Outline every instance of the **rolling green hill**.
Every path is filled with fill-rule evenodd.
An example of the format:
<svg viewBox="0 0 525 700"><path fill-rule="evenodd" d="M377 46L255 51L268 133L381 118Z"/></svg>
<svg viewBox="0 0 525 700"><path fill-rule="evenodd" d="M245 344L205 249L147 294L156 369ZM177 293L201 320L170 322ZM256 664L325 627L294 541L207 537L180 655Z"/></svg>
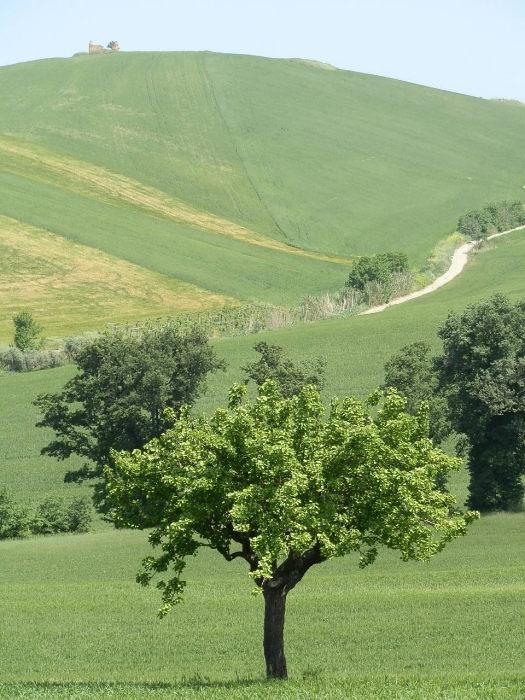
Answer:
<svg viewBox="0 0 525 700"><path fill-rule="evenodd" d="M357 254L397 248L407 252L413 265L420 267L437 241L453 231L459 214L491 199L522 197L525 180L525 106L468 97L349 71L327 70L315 63L206 53L119 53L46 60L0 68L0 215L101 251L153 272L234 300L295 303L304 295L338 288L346 276L349 259ZM120 320L109 310L106 321Z"/></svg>

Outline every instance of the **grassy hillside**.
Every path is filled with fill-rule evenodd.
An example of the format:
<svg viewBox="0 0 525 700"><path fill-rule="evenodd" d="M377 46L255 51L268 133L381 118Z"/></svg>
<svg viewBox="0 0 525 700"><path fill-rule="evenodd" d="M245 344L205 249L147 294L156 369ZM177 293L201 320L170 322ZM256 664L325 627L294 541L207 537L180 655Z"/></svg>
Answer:
<svg viewBox="0 0 525 700"><path fill-rule="evenodd" d="M232 304L235 300L151 271L93 248L77 244L68 239L0 215L0 297L2 301L0 313L0 341L12 340L13 328L12 318L22 307L30 308L45 330L46 336L57 336L80 332L87 328L103 328L109 318L133 322L139 319L172 314L182 310L195 311Z"/></svg>
<svg viewBox="0 0 525 700"><path fill-rule="evenodd" d="M89 535L37 538L28 541L0 542L0 613L2 620L0 697L18 697L13 690L31 690L23 682L35 682L33 697L77 697L65 691L78 692L78 697L199 697L269 697L262 683L262 599L252 597L246 567L236 562L228 564L213 553L204 551L188 563L186 603L161 622L155 615L160 596L155 589L143 589L133 581L141 558L148 552L145 533L112 531ZM524 515L486 517L473 525L467 537L455 542L428 564L402 563L394 553L381 553L376 564L361 572L353 556L314 567L288 598L286 636L289 671L295 683L272 687L274 697L373 698L517 698L524 689L523 660L525 633L523 603L525 567L522 556ZM117 684L113 691L103 684L113 681Z"/></svg>
<svg viewBox="0 0 525 700"><path fill-rule="evenodd" d="M196 410L210 413L216 406L225 404L229 386L243 377L242 366L257 358L252 346L260 340L281 345L290 351L294 358L304 359L323 354L327 359L327 385L323 393L326 400L332 395L355 394L363 398L383 381L383 363L404 344L423 339L438 349L437 328L450 310L460 311L467 305L496 292L506 293L513 300L525 297L525 232L517 232L491 242L490 247L475 255L461 276L436 292L377 314L323 322L290 329L215 341L214 345L218 353L228 364L227 372L214 374L208 380L208 391L197 404ZM3 480L25 497L34 492L36 496L60 492L64 487L61 482L67 467L39 454L40 449L50 438L50 433L33 427L39 416L30 404L39 392L59 391L73 370L72 366L30 374L0 377L0 416L5 428L0 434L0 451L3 455ZM465 497L464 478L457 483L460 500Z"/></svg>
<svg viewBox="0 0 525 700"><path fill-rule="evenodd" d="M0 342L12 334L10 318L21 304L32 309L51 335L99 326L105 323L247 300L296 303L301 296L339 287L347 276L349 256L397 248L407 252L413 265L422 265L436 241L452 231L461 212L491 200L524 195L525 108L521 105L490 102L352 72L328 70L311 63L211 54L121 54L51 60L0 68ZM0 542L0 698L267 698L269 685L262 683L262 601L252 598L246 572L238 562L228 565L209 552L189 563L187 603L162 622L155 618L159 592L142 589L133 582L140 558L149 552L144 533L115 531L98 524L95 534ZM289 598L286 640L292 682L271 688L275 698L446 700L517 700L524 696L523 531L525 514L486 517L428 565L405 564L384 552L376 565L361 573L352 557L315 568ZM353 393L362 397L382 382L384 362L401 346L423 338L439 348L436 330L447 314L498 291L515 299L525 296L525 233L500 238L474 257L460 277L437 292L376 314L214 342L217 352L228 361L228 372L214 375L196 410L209 412L225 401L229 385L242 377L241 366L254 359L253 344L260 340L282 345L300 360L324 354L329 362L325 397ZM74 370L72 366L30 374L0 376L0 479L22 500L39 500L44 496L89 493L89 487L62 483L65 470L80 466L80 460L59 463L38 453L52 433L34 427L39 415L31 403L39 392L58 391ZM461 502L465 495L464 473L453 482Z"/></svg>
<svg viewBox="0 0 525 700"><path fill-rule="evenodd" d="M436 334L438 327L451 310L460 312L468 305L497 292L508 295L513 301L525 297L525 232L517 232L490 242L488 246L472 256L466 268L456 279L434 292L376 314L329 321L240 338L225 339L215 342L216 351L229 362L227 374L220 373L209 379L210 389L198 406L208 411L226 396L228 386L242 375L240 367L257 357L252 349L255 342L262 339L289 349L293 356L302 359L323 354L327 359L327 385L324 393L326 397L351 393L363 398L383 381L383 366L389 357L404 345L419 340L425 340L438 350L440 342Z"/></svg>
<svg viewBox="0 0 525 700"><path fill-rule="evenodd" d="M453 230L459 214L490 199L522 196L525 173L521 156L525 141L525 107L478 99L347 71L326 70L309 63L207 53L122 53L40 61L0 68L0 132L51 150L57 159L69 157L158 190L197 213L211 215L273 240L317 251L346 255L395 248L406 250L414 264L421 264L437 240ZM64 179L56 178L55 185L62 189ZM25 171L26 177L39 178L39 174ZM151 229L148 239L155 240L157 233Z"/></svg>

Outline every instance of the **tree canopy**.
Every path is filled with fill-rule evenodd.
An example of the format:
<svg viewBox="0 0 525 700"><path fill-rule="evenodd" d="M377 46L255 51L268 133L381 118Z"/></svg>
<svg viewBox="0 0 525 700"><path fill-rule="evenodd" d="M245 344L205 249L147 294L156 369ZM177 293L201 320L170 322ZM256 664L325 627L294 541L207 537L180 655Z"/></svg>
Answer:
<svg viewBox="0 0 525 700"><path fill-rule="evenodd" d="M193 403L205 387L204 381L207 373L224 367L202 333L196 329L184 335L170 326L136 337L119 334L102 336L78 351L74 357L79 372L67 382L60 393L38 395L34 403L43 413L43 419L36 425L53 429L56 437L41 452L63 461L76 453L87 460L81 470L67 472L66 481L73 481L103 477L103 467L111 463L111 450L133 450L141 447L168 427L164 417L164 410L168 407L178 414L182 406ZM96 489L99 502L103 503L104 491L103 485Z"/></svg>
<svg viewBox="0 0 525 700"><path fill-rule="evenodd" d="M332 401L327 419L318 391L309 385L296 397L283 399L275 382L266 381L253 404L246 400L246 386L236 384L230 391L229 409L217 408L212 419L191 415L186 408L171 428L139 452L114 454L115 470L107 470L108 498L115 521L127 527L154 528L148 539L161 553L146 558L137 580L146 586L157 572L169 576L156 584L162 592L161 616L181 600L185 584L183 577L186 559L205 547L217 550L228 562L238 558L246 561L252 581L265 598L264 649L268 677L287 677L283 638L286 597L314 564L355 552L362 568L374 561L381 546L398 550L403 560L427 560L454 538L462 535L477 513L450 514L456 499L435 489L436 473L459 468L460 462L434 447L428 437L428 421L424 410L411 417L403 411L405 400L391 392L380 407L380 392L374 393L365 404L352 397Z"/></svg>
<svg viewBox="0 0 525 700"><path fill-rule="evenodd" d="M408 257L405 253L396 251L363 256L357 259L352 266L346 286L352 287L363 290L367 282L378 281L389 287L390 283L391 275L395 273L404 273L409 271Z"/></svg>
<svg viewBox="0 0 525 700"><path fill-rule="evenodd" d="M15 327L14 336L14 343L15 347L22 351L34 349L38 346L37 336L43 329L35 320L31 312L27 310L22 310L14 316L13 321Z"/></svg>
<svg viewBox="0 0 525 700"><path fill-rule="evenodd" d="M325 358L319 357L311 361L295 363L286 355L286 351L278 345L270 345L263 340L254 346L254 350L262 355L259 360L249 364L242 368L248 378L254 381L259 388L269 379L276 382L283 397L287 398L299 394L304 387L311 384L319 389L323 389L326 364Z"/></svg>
<svg viewBox="0 0 525 700"><path fill-rule="evenodd" d="M451 433L452 429L448 416L448 408L446 400L443 394L439 389L439 379L435 365L435 359L431 355L431 346L425 342L419 341L404 347L385 364L385 373L384 388L393 387L406 398L406 411L412 415L416 415L424 401L428 406L429 412L429 435L437 447Z"/></svg>

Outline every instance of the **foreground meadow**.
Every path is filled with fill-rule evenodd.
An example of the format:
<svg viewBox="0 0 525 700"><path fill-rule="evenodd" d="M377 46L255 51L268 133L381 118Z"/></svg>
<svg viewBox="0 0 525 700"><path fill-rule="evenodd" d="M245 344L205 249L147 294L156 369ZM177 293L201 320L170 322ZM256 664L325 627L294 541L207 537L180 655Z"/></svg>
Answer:
<svg viewBox="0 0 525 700"><path fill-rule="evenodd" d="M267 697L269 686L263 682L262 633L262 599L251 596L246 570L240 563L227 564L213 553L204 553L188 564L186 602L162 622L154 616L160 600L156 589L143 589L133 582L140 558L148 552L145 533L111 530L90 535L62 536L0 543L1 697L18 698ZM428 564L403 564L393 553L383 552L374 566L360 572L353 556L315 567L289 597L285 637L291 682L272 686L272 696L286 698L520 698L525 690L523 663L525 648L525 563L522 556L525 514L487 516L473 525L468 536L455 543Z"/></svg>

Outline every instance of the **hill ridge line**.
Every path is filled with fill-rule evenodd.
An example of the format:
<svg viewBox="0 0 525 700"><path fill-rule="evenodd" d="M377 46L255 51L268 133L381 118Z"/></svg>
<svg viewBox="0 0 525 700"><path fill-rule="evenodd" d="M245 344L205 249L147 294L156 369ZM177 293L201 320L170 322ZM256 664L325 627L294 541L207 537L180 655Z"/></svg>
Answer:
<svg viewBox="0 0 525 700"><path fill-rule="evenodd" d="M372 307L358 314L363 315L378 313L392 306L397 305L432 292L443 286L459 275L462 272L468 261L468 255L479 241L472 241L466 243L461 246L454 252L451 263L447 271L426 287L422 289L396 299L388 303ZM525 224L518 227L490 235L486 240L490 240L517 231L525 229Z"/></svg>

